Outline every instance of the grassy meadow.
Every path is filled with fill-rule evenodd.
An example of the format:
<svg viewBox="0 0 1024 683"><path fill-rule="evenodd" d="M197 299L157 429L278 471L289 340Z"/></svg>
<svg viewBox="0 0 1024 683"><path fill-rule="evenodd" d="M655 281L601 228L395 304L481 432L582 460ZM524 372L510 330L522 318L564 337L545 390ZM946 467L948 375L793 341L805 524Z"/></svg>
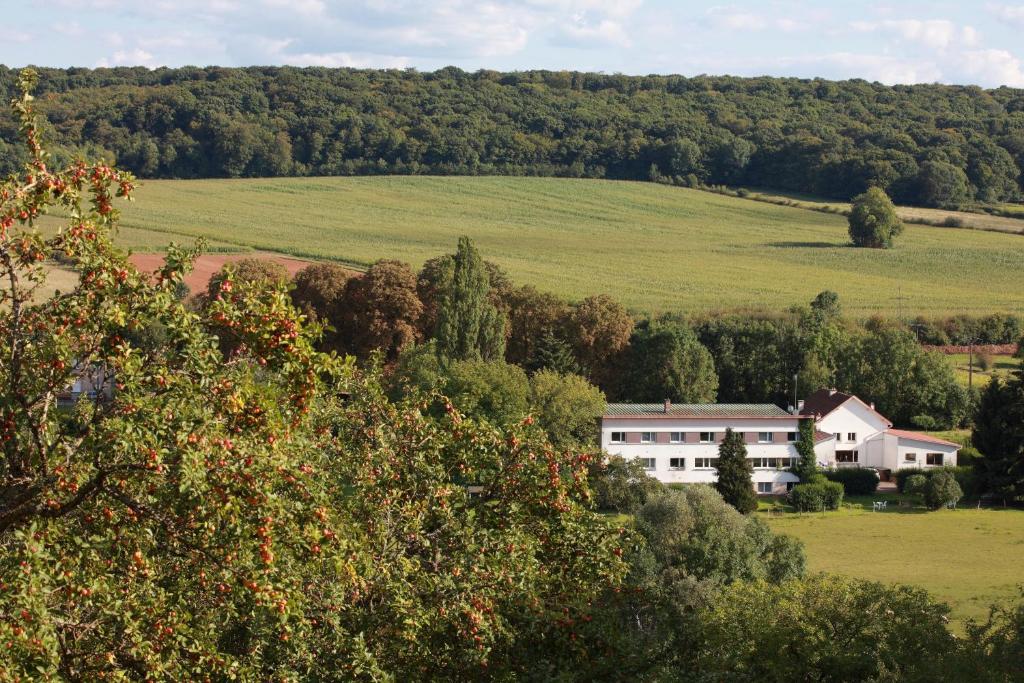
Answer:
<svg viewBox="0 0 1024 683"><path fill-rule="evenodd" d="M1024 311L1023 236L911 225L893 251L860 250L847 246L846 220L841 216L649 183L540 178L476 177L350 177L236 180L146 181L124 213L121 243L138 251L157 249L169 242L205 236L217 250L268 250L305 258L329 259L360 268L380 258L398 258L418 267L427 258L452 250L459 235L470 234L486 257L506 268L515 279L575 300L601 291L611 294L635 311L650 312L757 307L777 310L808 301L819 291L830 288L840 293L845 311L854 315L916 313L931 315Z"/></svg>
<svg viewBox="0 0 1024 683"><path fill-rule="evenodd" d="M896 496L880 494L874 498L891 500L887 511L872 512L871 499L854 499L851 505L835 512L773 515L765 517L774 531L795 536L805 543L809 571L837 573L889 583L906 583L920 586L951 606L954 625L959 629L968 618L984 619L990 604L999 600L1020 598L1019 586L1024 586L1024 511L1016 510L970 508L929 512L920 507L895 507Z"/></svg>

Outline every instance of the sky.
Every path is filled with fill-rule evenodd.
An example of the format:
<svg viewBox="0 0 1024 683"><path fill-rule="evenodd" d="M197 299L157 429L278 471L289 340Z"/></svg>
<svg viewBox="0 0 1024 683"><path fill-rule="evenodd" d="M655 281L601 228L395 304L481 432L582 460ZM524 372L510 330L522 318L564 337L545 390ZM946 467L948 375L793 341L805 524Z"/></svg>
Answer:
<svg viewBox="0 0 1024 683"><path fill-rule="evenodd" d="M63 67L220 65L224 66L275 65L435 69L452 65L468 70L562 69L632 74L725 74L867 79L888 84L933 82L1024 87L1024 4L967 0L920 2L753 0L720 3L677 0L115 0L0 0L0 63L14 67L31 64Z"/></svg>

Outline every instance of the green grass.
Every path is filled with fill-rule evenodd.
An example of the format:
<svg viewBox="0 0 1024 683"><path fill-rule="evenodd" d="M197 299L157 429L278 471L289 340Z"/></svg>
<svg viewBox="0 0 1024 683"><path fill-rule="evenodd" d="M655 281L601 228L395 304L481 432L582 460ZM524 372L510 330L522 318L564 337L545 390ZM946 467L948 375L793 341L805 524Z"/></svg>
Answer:
<svg viewBox="0 0 1024 683"><path fill-rule="evenodd" d="M168 241L204 235L219 245L271 251L362 266L381 258L398 258L417 267L427 258L453 250L459 235L470 234L486 257L506 268L517 282L529 283L573 300L606 291L634 310L650 312L759 307L776 310L807 301L824 288L837 291L850 315L1018 311L1024 307L1019 266L1024 259L1024 238L1014 235L910 225L893 251L848 248L845 217L648 183L536 178L361 177L345 178L173 181L147 181L137 193L137 202L124 208L124 238L137 250L158 248Z"/></svg>
<svg viewBox="0 0 1024 683"><path fill-rule="evenodd" d="M973 382L975 387L984 387L994 377L1007 378L1010 373L1018 368L1020 364L1019 360L1010 355L992 355L992 363L988 370L981 370L978 366L978 357L975 353L974 361ZM963 386L967 386L971 380L969 366L969 354L949 354L948 358L954 365L957 378Z"/></svg>
<svg viewBox="0 0 1024 683"><path fill-rule="evenodd" d="M920 507L895 507L900 496L880 494L873 497L852 499L853 506L834 512L765 516L774 531L794 536L805 542L809 571L836 573L889 583L905 583L924 587L935 597L951 605L954 626L960 628L968 618L984 619L991 602L1019 598L1018 586L1024 583L1024 511L996 509L964 509L929 512ZM872 512L871 499L890 499L888 511Z"/></svg>

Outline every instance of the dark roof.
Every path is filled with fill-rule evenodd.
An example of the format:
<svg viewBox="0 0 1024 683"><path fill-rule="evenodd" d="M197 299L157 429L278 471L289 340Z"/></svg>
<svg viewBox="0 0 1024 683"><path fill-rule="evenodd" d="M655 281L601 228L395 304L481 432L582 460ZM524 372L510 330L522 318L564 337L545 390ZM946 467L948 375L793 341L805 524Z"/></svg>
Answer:
<svg viewBox="0 0 1024 683"><path fill-rule="evenodd" d="M809 396L805 399L802 414L809 416L819 415L823 417L827 415L852 398L853 395L833 390L825 389L820 389Z"/></svg>
<svg viewBox="0 0 1024 683"><path fill-rule="evenodd" d="M763 418L796 417L774 404L671 404L667 413L663 403L640 404L636 403L612 403L605 406L604 417L662 417L685 418Z"/></svg>
<svg viewBox="0 0 1024 683"><path fill-rule="evenodd" d="M924 433L905 430L890 429L886 432L899 438L914 440L927 443L932 443L959 448L963 448L961 444L956 443L944 440Z"/></svg>

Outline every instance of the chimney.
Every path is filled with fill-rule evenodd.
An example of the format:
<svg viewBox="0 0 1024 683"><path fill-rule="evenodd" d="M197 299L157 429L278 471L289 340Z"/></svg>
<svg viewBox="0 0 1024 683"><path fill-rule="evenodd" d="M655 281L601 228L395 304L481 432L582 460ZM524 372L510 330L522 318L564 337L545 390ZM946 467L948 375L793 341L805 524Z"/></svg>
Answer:
<svg viewBox="0 0 1024 683"><path fill-rule="evenodd" d="M666 414L670 412L671 404L671 400L667 398L666 398L663 403L664 409L664 413L667 413Z"/></svg>
<svg viewBox="0 0 1024 683"><path fill-rule="evenodd" d="M832 396L836 394L837 392L838 391L834 388L830 388L829 391L829 395Z"/></svg>
<svg viewBox="0 0 1024 683"><path fill-rule="evenodd" d="M798 414L802 414L804 410L805 405L805 401L803 400L799 400L797 404L797 412Z"/></svg>
<svg viewBox="0 0 1024 683"><path fill-rule="evenodd" d="M873 410L875 410L875 403L873 402L870 403L870 408Z"/></svg>

